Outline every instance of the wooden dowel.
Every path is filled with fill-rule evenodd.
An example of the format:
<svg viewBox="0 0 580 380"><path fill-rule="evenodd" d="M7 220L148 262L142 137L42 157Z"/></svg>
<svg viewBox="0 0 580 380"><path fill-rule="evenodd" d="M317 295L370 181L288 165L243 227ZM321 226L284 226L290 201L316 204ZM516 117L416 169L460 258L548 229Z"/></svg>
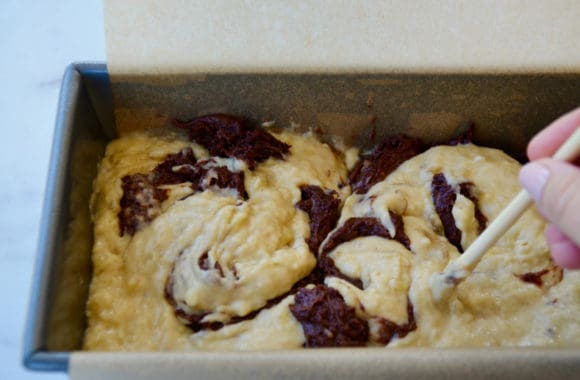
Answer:
<svg viewBox="0 0 580 380"><path fill-rule="evenodd" d="M435 300L438 301L446 297L452 289L469 275L481 260L484 255L510 228L532 204L533 200L525 190L521 190L517 195L460 257L450 262L443 273L434 275L431 281L432 292ZM580 154L580 127L576 130L557 151L553 158L562 161L570 161Z"/></svg>

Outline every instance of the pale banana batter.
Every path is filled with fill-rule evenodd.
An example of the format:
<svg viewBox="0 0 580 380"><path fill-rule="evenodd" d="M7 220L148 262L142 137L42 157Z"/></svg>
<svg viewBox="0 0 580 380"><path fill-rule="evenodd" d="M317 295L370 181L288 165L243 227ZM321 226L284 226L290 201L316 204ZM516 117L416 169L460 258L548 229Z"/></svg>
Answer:
<svg viewBox="0 0 580 380"><path fill-rule="evenodd" d="M553 266L543 234L545 223L535 210L529 210L483 259L471 277L457 287L455 294L446 302L434 303L428 281L433 273L439 272L477 237L482 226L478 214L491 221L519 190L517 176L520 165L500 151L471 145L437 146L410 159L365 192L351 192L344 155L311 136L284 132L271 135L291 148L284 154L254 161L239 153L226 157L213 154L179 132L139 132L110 143L95 182L92 209L95 225L94 270L87 309L88 319L84 348L90 350L148 351L169 350L268 350L333 345L371 345L441 347L555 345L579 345L580 333L580 274ZM334 203L339 224L316 243L311 230L315 215L304 210L323 208ZM455 200L445 216L437 207L433 192L434 176L442 173L445 187ZM134 218L123 227L119 218L129 186L140 190L132 203L149 206L145 213L128 208ZM156 167L177 152L182 153L165 173ZM183 172L200 180L196 186L171 177ZM337 315L348 317L350 327L325 324ZM320 199L303 189L306 184L321 188ZM448 228L460 231L454 245ZM331 217L331 212L315 220L322 223ZM454 227L444 226L446 218L454 220ZM333 307L320 306L323 296ZM192 153L197 163L183 161Z"/></svg>
<svg viewBox="0 0 580 380"><path fill-rule="evenodd" d="M353 194L346 200L337 229L347 220L354 217L376 217L389 229L394 229L388 210L402 215L405 231L411 242L410 251L397 242L374 237L357 238L336 248L331 254L339 268L351 277L364 279L364 292L343 280L327 278L326 283L338 289L350 305L357 307L358 312L368 317L381 316L399 324L406 322L407 292L414 309L417 328L404 338L393 340L389 347L419 346L428 347L509 346L544 345L579 345L580 338L580 273L553 267L543 233L546 224L535 209L529 210L486 255L473 274L459 286L451 299L439 304L433 301L428 280L433 273L442 271L450 259L458 256L458 251L444 236L442 223L433 205L431 183L434 174L442 172L451 186L458 187L460 182L471 181L477 189L478 205L490 222L520 190L517 177L520 165L500 151L468 144L459 146L439 146L408 160L381 182L376 184L365 194ZM462 246L466 247L477 237L477 222L474 216L474 203L458 193L452 212L457 226L463 233ZM522 281L519 275L544 271L540 285Z"/></svg>
<svg viewBox="0 0 580 380"><path fill-rule="evenodd" d="M290 145L290 152L284 160L270 158L251 171L243 161L233 158L221 159L228 167L244 172L248 201L240 200L234 192L208 190L184 197L191 192L188 184L171 185L168 197L161 206L163 212L132 236L119 236L118 216L122 194L121 178L127 175L150 171L168 155L190 146L198 159L208 159L208 152L200 146L187 140L184 135L142 132L113 141L108 147L95 184L92 206L95 225L94 268L87 311L89 323L85 338L85 348L95 350L183 350L193 348L209 348L232 349L300 347L304 341L299 324L292 317L287 306L292 296L275 307L265 310L255 319L227 326L218 331L205 330L195 334L175 317L173 308L164 298L164 288L169 272L174 271L174 296L192 310L205 313L203 322L228 321L233 317L240 317L265 306L267 301L288 292L295 283L310 273L316 264L316 258L310 251L305 240L310 234L307 214L295 207L301 196L299 185L314 184L346 195L347 170L339 154L313 137L284 133L274 135L280 140ZM202 270L197 262L205 251L210 270ZM219 337L243 343L220 342ZM275 331L278 338L274 341L267 337Z"/></svg>

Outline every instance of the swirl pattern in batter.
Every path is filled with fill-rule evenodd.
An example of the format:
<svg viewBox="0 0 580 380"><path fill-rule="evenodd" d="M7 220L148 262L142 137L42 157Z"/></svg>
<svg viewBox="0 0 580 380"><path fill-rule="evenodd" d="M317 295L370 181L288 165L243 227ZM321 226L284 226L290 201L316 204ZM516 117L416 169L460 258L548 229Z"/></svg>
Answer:
<svg viewBox="0 0 580 380"><path fill-rule="evenodd" d="M573 345L580 341L580 274L559 269L551 261L543 236L544 222L535 210L529 210L480 263L475 273L457 288L456 294L443 305L432 302L428 278L464 250L517 192L519 164L498 150L479 147L465 141L453 146L437 146L424 151L420 141L402 136L387 139L372 152L361 155L358 163L348 171L343 154L309 134L271 133L230 115L211 115L175 124L180 130L139 132L110 143L96 180L91 209L95 223L94 271L87 308L88 324L83 347L90 350L258 350L346 346L416 346L441 347L544 345Z"/></svg>

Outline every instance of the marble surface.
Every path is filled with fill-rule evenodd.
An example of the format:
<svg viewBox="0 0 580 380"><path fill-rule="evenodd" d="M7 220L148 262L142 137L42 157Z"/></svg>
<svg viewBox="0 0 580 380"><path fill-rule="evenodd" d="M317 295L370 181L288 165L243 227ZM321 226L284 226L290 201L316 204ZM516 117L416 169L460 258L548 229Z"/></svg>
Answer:
<svg viewBox="0 0 580 380"><path fill-rule="evenodd" d="M0 7L0 108L2 135L0 142L0 198L2 202L0 209L0 332L0 379L65 379L67 375L60 373L30 372L22 366L22 340L35 258L41 211L61 78L67 64L74 61L105 61L105 49L102 5L100 0L75 1L71 0L0 0Z"/></svg>

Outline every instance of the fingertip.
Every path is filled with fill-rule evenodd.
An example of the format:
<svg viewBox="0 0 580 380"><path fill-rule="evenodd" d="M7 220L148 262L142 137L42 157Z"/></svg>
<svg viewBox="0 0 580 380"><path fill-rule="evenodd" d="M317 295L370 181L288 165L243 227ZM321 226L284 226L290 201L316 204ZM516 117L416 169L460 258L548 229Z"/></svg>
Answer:
<svg viewBox="0 0 580 380"><path fill-rule="evenodd" d="M551 249L551 254L554 261L558 266L569 269L580 269L580 247L579 247L553 225L549 225L546 229L546 239Z"/></svg>
<svg viewBox="0 0 580 380"><path fill-rule="evenodd" d="M550 173L547 167L538 162L532 162L523 166L519 174L519 179L521 184L528 192L536 202L540 202L542 197L542 192L550 174Z"/></svg>
<svg viewBox="0 0 580 380"><path fill-rule="evenodd" d="M580 108L578 108L560 117L534 136L527 146L526 152L529 159L534 160L546 157L551 157L565 140L577 129L580 124Z"/></svg>
<svg viewBox="0 0 580 380"><path fill-rule="evenodd" d="M548 156L548 155L544 153L543 145L541 139L539 141L538 138L539 134L536 134L530 141L527 146L526 150L526 154L529 160L533 161L540 158Z"/></svg>

